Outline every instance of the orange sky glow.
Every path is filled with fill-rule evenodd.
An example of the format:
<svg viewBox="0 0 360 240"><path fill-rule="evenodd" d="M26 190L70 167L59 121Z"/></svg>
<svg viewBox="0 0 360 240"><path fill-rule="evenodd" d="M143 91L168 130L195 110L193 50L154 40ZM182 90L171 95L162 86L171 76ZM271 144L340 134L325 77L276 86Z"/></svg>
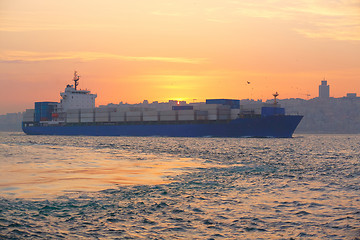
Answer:
<svg viewBox="0 0 360 240"><path fill-rule="evenodd" d="M0 2L0 114L23 111L27 108L33 108L35 101L60 101L59 93L72 81L73 71L77 70L80 76L80 87L98 94L97 105L124 102L133 103L171 100L203 101L207 98L270 99L275 91L280 93L279 98L317 98L320 81L325 77L330 85L330 96L341 97L350 92L360 93L360 2L356 0L301 0L297 1L277 0L184 0L180 1L170 0L75 0L46 0L5 0Z"/></svg>

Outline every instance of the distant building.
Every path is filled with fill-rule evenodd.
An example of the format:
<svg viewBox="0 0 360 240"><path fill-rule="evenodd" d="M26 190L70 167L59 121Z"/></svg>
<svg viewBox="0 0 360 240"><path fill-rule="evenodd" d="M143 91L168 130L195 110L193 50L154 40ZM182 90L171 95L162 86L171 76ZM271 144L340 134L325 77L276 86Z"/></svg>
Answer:
<svg viewBox="0 0 360 240"><path fill-rule="evenodd" d="M329 94L329 85L327 85L327 81L326 80L322 80L321 83L321 85L319 85L319 98L322 99L328 99L330 95Z"/></svg>
<svg viewBox="0 0 360 240"><path fill-rule="evenodd" d="M357 94L355 93L347 93L347 96L345 97L350 98L356 98L357 96Z"/></svg>

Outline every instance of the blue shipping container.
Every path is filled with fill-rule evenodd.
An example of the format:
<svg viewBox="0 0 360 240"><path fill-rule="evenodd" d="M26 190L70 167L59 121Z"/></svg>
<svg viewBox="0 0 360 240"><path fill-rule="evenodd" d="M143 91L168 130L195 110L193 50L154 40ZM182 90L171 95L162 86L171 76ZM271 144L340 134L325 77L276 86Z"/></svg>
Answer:
<svg viewBox="0 0 360 240"><path fill-rule="evenodd" d="M57 103L55 102L35 102L35 122L46 121L51 121L52 119L52 114Z"/></svg>
<svg viewBox="0 0 360 240"><path fill-rule="evenodd" d="M228 105L232 108L230 109L239 109L240 107L240 100L234 99L207 99L206 102L206 104L217 104Z"/></svg>
<svg viewBox="0 0 360 240"><path fill-rule="evenodd" d="M172 110L193 110L193 106L191 106L185 105L187 106L172 106Z"/></svg>

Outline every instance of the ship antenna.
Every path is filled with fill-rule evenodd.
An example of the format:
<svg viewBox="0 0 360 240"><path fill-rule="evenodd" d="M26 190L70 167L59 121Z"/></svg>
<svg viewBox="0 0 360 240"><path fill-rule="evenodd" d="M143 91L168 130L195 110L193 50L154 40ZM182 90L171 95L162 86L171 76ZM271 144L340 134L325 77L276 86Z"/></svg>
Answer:
<svg viewBox="0 0 360 240"><path fill-rule="evenodd" d="M77 71L74 71L74 78L73 78L75 85L75 90L77 90L77 87L79 83L78 83L80 76L77 75Z"/></svg>
<svg viewBox="0 0 360 240"><path fill-rule="evenodd" d="M277 105L277 99L276 99L279 94L277 93L279 92L277 92L273 94L274 98L274 105Z"/></svg>

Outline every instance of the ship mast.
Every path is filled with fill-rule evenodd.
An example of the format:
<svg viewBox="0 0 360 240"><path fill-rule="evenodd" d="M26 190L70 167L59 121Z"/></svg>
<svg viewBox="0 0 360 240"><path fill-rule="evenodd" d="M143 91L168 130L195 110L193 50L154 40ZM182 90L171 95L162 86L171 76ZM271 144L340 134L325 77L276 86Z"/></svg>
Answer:
<svg viewBox="0 0 360 240"><path fill-rule="evenodd" d="M78 82L80 77L81 76L77 75L77 71L74 71L74 76L73 80L75 84L74 83L75 89L76 91L77 89L77 87L79 83Z"/></svg>
<svg viewBox="0 0 360 240"><path fill-rule="evenodd" d="M279 92L277 92L273 94L274 98L274 105L277 105L278 101L277 103L277 99L276 99L279 94L277 93Z"/></svg>

